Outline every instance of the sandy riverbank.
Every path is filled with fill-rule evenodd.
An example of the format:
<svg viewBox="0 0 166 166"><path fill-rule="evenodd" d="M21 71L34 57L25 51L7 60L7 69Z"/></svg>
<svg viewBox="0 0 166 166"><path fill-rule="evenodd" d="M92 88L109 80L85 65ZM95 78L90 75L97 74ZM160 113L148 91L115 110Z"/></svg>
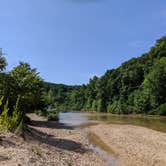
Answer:
<svg viewBox="0 0 166 166"><path fill-rule="evenodd" d="M69 166L104 166L108 165L101 156L100 156L91 150L89 148L87 137L88 132L92 133L92 138L97 138L96 143L102 145L106 151L113 151L117 166L166 166L166 133L155 131L147 128L136 126L128 125L106 124L103 123L84 126L87 129L75 130L71 127L67 127L62 124L55 122L47 122L45 119L34 114L31 114L32 123L24 134L24 138L15 136L15 135L10 133L0 134L0 166Z"/></svg>
<svg viewBox="0 0 166 166"><path fill-rule="evenodd" d="M88 144L85 132L78 131L68 127L66 127L61 124L54 122L48 122L44 119L33 114L30 116L32 120L32 125L30 125L28 130L24 134L24 139L16 136L10 133L0 134L0 165L5 166L104 166L106 165L102 158L97 154L92 151L93 150L88 149Z"/></svg>
<svg viewBox="0 0 166 166"><path fill-rule="evenodd" d="M137 126L127 125L122 125L104 124L100 124L95 126L91 126L89 130L93 133L94 133L101 138L103 142L109 146L113 151L117 157L118 161L117 161L119 166L166 166L166 133L164 133L156 131L146 128Z"/></svg>

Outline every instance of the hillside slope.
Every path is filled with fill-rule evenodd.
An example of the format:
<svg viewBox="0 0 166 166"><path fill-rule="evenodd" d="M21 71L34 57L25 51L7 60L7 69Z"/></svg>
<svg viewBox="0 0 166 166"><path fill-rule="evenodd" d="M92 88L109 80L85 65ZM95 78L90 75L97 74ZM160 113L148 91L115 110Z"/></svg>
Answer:
<svg viewBox="0 0 166 166"><path fill-rule="evenodd" d="M166 37L162 37L161 39L157 40L156 44L150 49L150 51L137 58L133 58L126 62L122 63L122 65L115 69L107 70L105 74L101 77L94 76L87 85L77 86L73 87L69 86L64 86L66 90L61 93L54 91L55 87L58 88L57 86L51 88L54 92L56 99L55 98L56 105L58 109L69 110L80 110L93 111L104 112L119 113L117 114L123 113L127 114L132 113L157 114L162 115L166 115Z"/></svg>

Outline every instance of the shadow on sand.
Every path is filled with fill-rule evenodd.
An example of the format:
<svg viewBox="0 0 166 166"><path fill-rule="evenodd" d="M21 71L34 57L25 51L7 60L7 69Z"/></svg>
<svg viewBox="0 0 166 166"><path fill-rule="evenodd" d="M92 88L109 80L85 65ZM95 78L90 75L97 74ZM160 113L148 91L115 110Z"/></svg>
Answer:
<svg viewBox="0 0 166 166"><path fill-rule="evenodd" d="M61 129L69 129L69 130L73 129L72 127L68 127L63 124L56 122L41 121L37 121L33 120L32 122L31 120L31 124L27 129L25 133L25 138L29 140L27 141L36 141L40 143L43 143L52 147L55 147L61 149L75 152L80 153L84 153L88 151L88 149L84 148L82 144L78 142L76 142L72 140L59 138L55 138L55 136L38 130L39 129L33 128L33 126L36 127Z"/></svg>
<svg viewBox="0 0 166 166"><path fill-rule="evenodd" d="M54 121L43 121L31 120L31 125L37 127L49 128L56 129L68 129L73 130L73 127L67 126L65 124Z"/></svg>

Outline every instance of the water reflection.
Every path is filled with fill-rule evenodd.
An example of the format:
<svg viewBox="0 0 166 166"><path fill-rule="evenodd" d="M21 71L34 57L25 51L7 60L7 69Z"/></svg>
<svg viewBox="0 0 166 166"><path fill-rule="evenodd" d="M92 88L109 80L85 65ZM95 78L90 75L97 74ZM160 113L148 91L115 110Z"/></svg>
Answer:
<svg viewBox="0 0 166 166"><path fill-rule="evenodd" d="M96 114L98 115L94 115L89 118L92 120L103 121L114 124L128 124L141 126L149 128L160 131L165 132L166 132L166 118L164 117L156 117L140 116L133 116L117 115L104 115Z"/></svg>
<svg viewBox="0 0 166 166"><path fill-rule="evenodd" d="M59 117L60 124L61 123L63 123L70 126L77 126L85 124L90 122L91 120L89 119L89 115L91 115L87 113L71 112L60 112Z"/></svg>
<svg viewBox="0 0 166 166"><path fill-rule="evenodd" d="M100 137L93 133L89 132L88 134L88 138L90 147L91 150L92 148L95 152L99 153L108 164L114 166L118 165L117 162L117 157L116 155L110 147L103 142L100 138Z"/></svg>
<svg viewBox="0 0 166 166"><path fill-rule="evenodd" d="M61 112L60 115L60 122L65 124L69 126L83 126L87 127L91 125L95 122L95 124L97 120L98 124L100 121L115 124L128 124L142 126L156 130L164 132L166 132L166 117L157 117L151 116L153 117L146 116L142 116L138 115L138 116L117 115L94 113L87 113L73 112L69 112L65 113Z"/></svg>
<svg viewBox="0 0 166 166"><path fill-rule="evenodd" d="M125 124L137 125L147 127L156 130L164 132L166 132L166 118L162 117L158 117L138 116L132 116L116 115L97 113L87 113L73 112L69 112L65 113L61 112L60 115L60 123L66 124L67 126L71 126L75 128L80 128L78 129L86 128L90 126L95 125L102 122L103 123L120 124L124 125ZM118 165L117 162L117 157L111 149L111 148L104 143L98 136L93 133L89 133L87 136L89 143L90 148L101 155L109 165L113 165L114 166Z"/></svg>

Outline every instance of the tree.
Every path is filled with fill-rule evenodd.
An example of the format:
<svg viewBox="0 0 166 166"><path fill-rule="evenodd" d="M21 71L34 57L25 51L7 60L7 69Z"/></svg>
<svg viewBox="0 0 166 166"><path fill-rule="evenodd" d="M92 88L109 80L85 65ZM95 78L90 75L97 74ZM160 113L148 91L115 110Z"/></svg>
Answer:
<svg viewBox="0 0 166 166"><path fill-rule="evenodd" d="M20 64L12 70L9 74L14 81L15 85L15 96L21 96L21 100L20 98L21 103L21 107L24 112L32 111L34 110L43 109L44 102L43 95L43 81L39 76L36 70L37 69L32 69L28 63L20 62Z"/></svg>
<svg viewBox="0 0 166 166"><path fill-rule="evenodd" d="M44 96L46 103L47 101L47 105L53 106L55 103L55 97L52 89L48 90L50 91L44 93Z"/></svg>
<svg viewBox="0 0 166 166"><path fill-rule="evenodd" d="M162 57L159 61L157 61L153 67L151 72L148 74L143 83L143 90L149 92L150 96L150 104L152 108L158 107L161 103L162 104L166 102L166 57Z"/></svg>
<svg viewBox="0 0 166 166"><path fill-rule="evenodd" d="M92 110L93 112L97 111L97 106L98 108L97 101L95 100L93 100L92 105Z"/></svg>
<svg viewBox="0 0 166 166"><path fill-rule="evenodd" d="M2 53L2 49L0 47L0 69L2 72L5 68L7 64L5 57L3 57Z"/></svg>
<svg viewBox="0 0 166 166"><path fill-rule="evenodd" d="M162 114L165 114L164 110L166 101L166 61L166 36L165 36L158 40L157 40L156 44L151 48L149 52L143 54L139 57L130 59L130 60L123 63L119 67L115 69L107 70L103 76L99 77L94 76L87 85L79 86L72 86L74 87L63 85L55 85L54 88L55 101L59 108L67 109L68 110L72 109L103 112L104 111L120 114L140 113L147 114L154 110L158 107L157 111L153 111L153 113L157 114L158 110L162 110ZM48 92L48 86L47 89Z"/></svg>

